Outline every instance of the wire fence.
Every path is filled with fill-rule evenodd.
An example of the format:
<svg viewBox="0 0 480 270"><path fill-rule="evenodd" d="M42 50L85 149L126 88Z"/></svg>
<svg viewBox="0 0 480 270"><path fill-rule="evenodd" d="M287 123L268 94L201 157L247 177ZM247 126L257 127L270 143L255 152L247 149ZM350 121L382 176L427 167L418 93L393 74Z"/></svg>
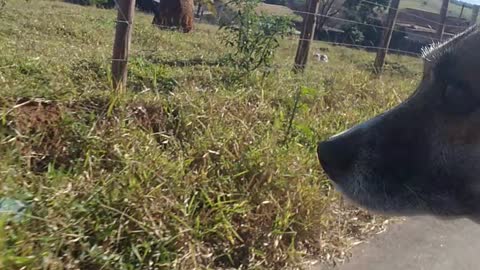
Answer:
<svg viewBox="0 0 480 270"><path fill-rule="evenodd" d="M360 74L367 76L371 69L374 54L361 53L347 48L371 50L384 49L376 46L366 46L335 42L313 40L311 49L308 72L304 75L291 77L289 75L294 65L293 61L298 41L303 39L292 36L283 42L281 47L283 51L280 55L289 57L277 57L271 66L262 67L258 69L256 74L282 74L289 78L289 81L312 79L313 74L318 75L311 83L316 85L323 81L319 78L334 79L348 72L352 76ZM134 44L127 59L113 59L108 49L91 54L99 59L91 59L96 63L100 63L104 68L109 69L108 64L112 62L124 62L131 61L132 67L140 68L144 60L157 66L161 69L165 68L181 72L203 70L213 74L224 67L221 61L221 56L217 57L209 52L205 52L203 46L195 46L183 47L183 50L188 49L192 51L184 58L178 54L163 53L161 48L150 46L135 46L135 28L132 43ZM392 58L388 61L394 65L387 65L384 72L399 72L396 68L397 62L403 65L403 58ZM158 36L177 39L185 36L188 43L196 40L182 34L172 34L158 31ZM45 41L36 37L27 38L23 37L19 41L25 45L31 44L40 44ZM315 53L327 54L330 62L323 62L316 58ZM419 56L408 51L394 50L396 52L413 56ZM195 36L202 36L205 29L210 29L202 26ZM81 55L82 59L72 55L72 62L83 60L84 55ZM147 86L141 91L154 91L152 87ZM333 49L329 46L338 46L345 47L345 49ZM145 28L145 17L143 17L141 26ZM134 78L130 74L129 79L133 85ZM109 27L109 36L115 29ZM205 55L204 60L197 60ZM329 51L322 51L325 47ZM146 71L148 75L153 71ZM147 33L153 32L149 30Z"/></svg>
<svg viewBox="0 0 480 270"><path fill-rule="evenodd" d="M432 23L437 25L441 25L441 23L437 21L431 20L427 18L414 14L410 12L409 11L408 15L424 21L427 22ZM378 6L386 9L390 8L398 12L402 12L400 8L398 9L384 5L366 0L362 0L361 3L365 3ZM446 27L451 27L456 28L454 27L460 28L464 27L462 26L445 24Z"/></svg>
<svg viewBox="0 0 480 270"><path fill-rule="evenodd" d="M291 9L293 13L305 15L311 15L341 22L352 24L368 26L381 31L388 29L386 26L373 24L365 22L361 22L344 18L337 16L333 16L322 14L306 12L301 10ZM432 42L441 41L437 38L429 35L405 31L394 27L393 31L397 33L407 34L412 37L423 38ZM329 43L335 45L350 47L353 47L369 49L385 49L380 47L371 45L364 45L352 43L324 41L325 43ZM117 10L119 10L122 18L113 20L116 23L123 23L130 24L126 18L125 14L117 8L119 7L118 0L114 0ZM428 19L409 12L404 12L409 16L411 16L423 21L437 25L441 24L437 21ZM389 6L366 0L362 0L359 4L366 5L364 4L373 5L385 9L389 9ZM419 54L404 50L390 48L389 51L394 52L402 53L410 55L419 55ZM445 27L454 28L461 30L467 28L467 26L461 26L457 25L445 24ZM176 27L157 25L155 26L162 30L172 30ZM343 11L348 11L343 7L337 7ZM126 59L115 59L118 61L123 61ZM371 19L377 19L379 18L368 17ZM398 12L402 11L399 7ZM71 14L75 16L79 14ZM302 40L299 37L298 40Z"/></svg>
<svg viewBox="0 0 480 270"><path fill-rule="evenodd" d="M334 46L341 46L349 48L362 49L370 51L375 51L384 50L392 53L412 56L417 57L421 55L421 52L415 52L404 49L394 48L386 48L374 45L358 44L354 42L341 42L325 40L319 41L307 39L303 39L298 36L289 36L288 38L295 46L295 41L321 42L322 44L326 44ZM382 32L390 28L383 25L379 25L364 21L358 21L341 16L342 13L353 12L343 7L336 7L340 12L334 15L314 13L302 10L291 9L292 13L303 16L314 16L317 18L322 18L328 21L335 21L341 24L349 24L366 26L371 27L379 32ZM414 29L410 31L397 27L398 23L391 29L395 33L400 33L408 37L422 39L423 42L432 43L442 41L433 36L436 29L423 29L423 33ZM403 12L406 16L410 16L421 21L437 26L441 25L441 23L401 9L393 9L399 12ZM130 24L125 15L119 8L118 0L114 0L114 1L119 12L116 23L125 23ZM382 9L387 10L392 7L367 0L363 0L359 3L362 5L373 5ZM456 29L460 32L469 26L445 24L445 27L452 29ZM168 30L176 28L174 27L160 25L154 25L161 30ZM383 21L380 15L379 17L368 17L368 19L375 19L380 22ZM131 51L136 54L140 54L146 50L135 50ZM110 59L113 61L129 61L126 59ZM289 63L284 66L293 67L293 63ZM293 46L292 51L297 49ZM155 54L155 51L150 52Z"/></svg>
<svg viewBox="0 0 480 270"><path fill-rule="evenodd" d="M377 29L381 29L383 30L388 28L386 26L351 20L346 18L339 17L334 15L330 15L307 12L307 11L291 9L293 10L291 11L297 14L308 15L330 19L344 22L349 23L361 25L370 26ZM420 20L438 25L441 25L441 23L436 21L431 20L427 18L419 16L413 13L404 11L406 15L416 18ZM369 4L384 8L388 10L390 8L398 12L403 12L400 8L398 9L366 0L362 0L359 4ZM425 35L413 33L394 28L393 31L396 32L407 34L414 36L423 37L428 38L434 40L439 40L436 38ZM460 31L464 29L468 28L469 25L459 25L445 24L445 28L456 28ZM352 12L343 7L339 7L339 9L345 12ZM378 19L380 18L368 17L370 19Z"/></svg>
<svg viewBox="0 0 480 270"><path fill-rule="evenodd" d="M300 12L307 15L312 15L318 17L322 17L340 21L359 25L363 25L372 27L372 28L384 30L388 29L390 28L381 25L377 25L369 23L364 22L360 22L348 19L332 16L320 14L316 14L307 12ZM421 37L427 38L433 40L440 40L437 38L432 37L425 35L417 34L397 29L394 28L393 31L399 33L407 34L412 36Z"/></svg>
<svg viewBox="0 0 480 270"><path fill-rule="evenodd" d="M347 43L328 41L318 41L320 42L331 45L338 46L348 47L360 49L383 50L385 50L398 53L403 54L414 56L419 56L422 54L403 50L395 49L376 46L363 45ZM295 40L299 40L312 41L308 39L307 39L302 39L300 38Z"/></svg>

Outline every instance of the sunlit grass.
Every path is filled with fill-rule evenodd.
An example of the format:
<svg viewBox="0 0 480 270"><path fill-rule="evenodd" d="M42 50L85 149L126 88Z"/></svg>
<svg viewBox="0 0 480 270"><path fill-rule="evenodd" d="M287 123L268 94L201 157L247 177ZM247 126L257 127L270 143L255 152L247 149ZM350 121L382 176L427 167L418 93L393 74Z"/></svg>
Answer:
<svg viewBox="0 0 480 270"><path fill-rule="evenodd" d="M381 219L351 207L344 206L321 171L315 153L316 142L397 104L413 90L419 78L420 63L418 59L402 56L389 56L385 75L379 78L370 75L373 53L315 43L312 49L327 48L330 64L311 61L304 75L295 75L290 72L297 42L292 38L283 41L270 74L262 77L261 72L243 80L232 79L235 71L217 62L226 52L216 27L199 24L191 35L160 30L151 26L151 16L136 13L129 73L129 93L118 98L112 97L109 74L114 28L115 11L74 6L59 2L10 0L0 14L0 104L2 115L0 130L0 196L15 198L29 203L28 214L22 223L0 223L0 269L180 269L215 269L221 267L260 269L277 269L297 266L308 256L327 261L342 260L351 244L363 239L383 226ZM290 125L296 92L300 91L298 107Z"/></svg>

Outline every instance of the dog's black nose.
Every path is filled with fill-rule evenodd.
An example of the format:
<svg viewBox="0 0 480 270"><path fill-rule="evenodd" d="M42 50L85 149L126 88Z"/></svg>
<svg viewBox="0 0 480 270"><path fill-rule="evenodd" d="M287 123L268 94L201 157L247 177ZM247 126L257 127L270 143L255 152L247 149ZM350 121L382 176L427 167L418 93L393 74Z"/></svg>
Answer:
<svg viewBox="0 0 480 270"><path fill-rule="evenodd" d="M348 138L344 138L340 137L321 142L318 146L317 151L318 157L320 161L321 165L330 178L335 181L337 176L347 172L351 167L355 158L357 150L355 146Z"/></svg>

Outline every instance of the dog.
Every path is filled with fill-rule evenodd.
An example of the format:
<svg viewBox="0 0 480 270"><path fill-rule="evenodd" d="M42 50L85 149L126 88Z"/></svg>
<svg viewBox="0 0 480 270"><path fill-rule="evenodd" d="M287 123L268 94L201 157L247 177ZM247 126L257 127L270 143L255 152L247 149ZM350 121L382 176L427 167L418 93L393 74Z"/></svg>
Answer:
<svg viewBox="0 0 480 270"><path fill-rule="evenodd" d="M480 215L480 31L478 26L472 26L464 32L441 44L434 44L423 50L424 67L422 80L414 93L402 103L390 110L318 144L317 155L322 168L342 194L358 205L374 212L395 216L430 215L447 218L466 217L478 222Z"/></svg>

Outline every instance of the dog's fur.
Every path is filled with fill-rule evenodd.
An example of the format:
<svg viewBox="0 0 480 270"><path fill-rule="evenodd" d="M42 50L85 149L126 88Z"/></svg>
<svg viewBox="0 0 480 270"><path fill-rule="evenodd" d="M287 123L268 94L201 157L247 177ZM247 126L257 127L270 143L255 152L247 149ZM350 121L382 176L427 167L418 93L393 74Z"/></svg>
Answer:
<svg viewBox="0 0 480 270"><path fill-rule="evenodd" d="M431 214L436 216L453 217L463 216L478 220L480 216L480 32L478 26L474 26L443 44L436 44L424 50L424 71L423 78L414 94L397 107L351 129L318 144L318 156L321 164L325 171L343 193L352 200L362 206L378 212L395 215Z"/></svg>

